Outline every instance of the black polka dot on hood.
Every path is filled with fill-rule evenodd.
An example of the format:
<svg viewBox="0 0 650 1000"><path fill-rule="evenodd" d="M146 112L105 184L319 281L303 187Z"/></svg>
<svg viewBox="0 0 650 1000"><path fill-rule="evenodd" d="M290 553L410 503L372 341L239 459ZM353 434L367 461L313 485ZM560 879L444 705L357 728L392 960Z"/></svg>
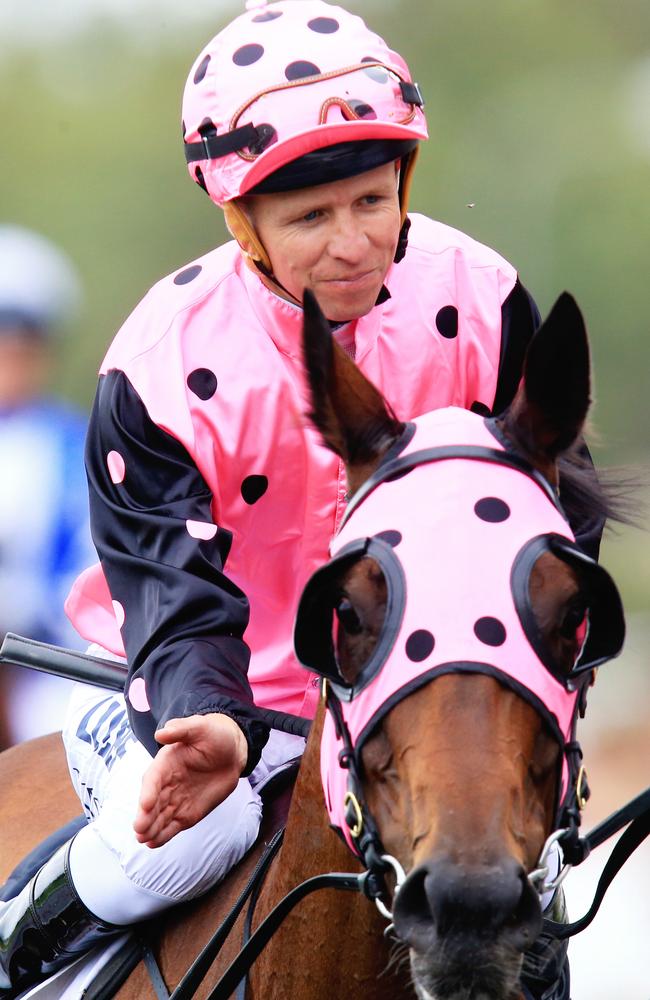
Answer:
<svg viewBox="0 0 650 1000"><path fill-rule="evenodd" d="M413 662L420 662L427 658L433 650L435 645L435 640L433 635L427 630L415 630L408 638L405 645L406 656Z"/></svg>
<svg viewBox="0 0 650 1000"><path fill-rule="evenodd" d="M485 644L494 647L501 646L505 641L507 633L504 624L497 619L493 617L486 616L477 620L474 626L474 631L477 638Z"/></svg>
<svg viewBox="0 0 650 1000"><path fill-rule="evenodd" d="M402 541L402 534L397 530L388 529L379 532L374 535L374 537L383 541L387 544L394 548Z"/></svg>
<svg viewBox="0 0 650 1000"><path fill-rule="evenodd" d="M508 519L511 513L508 504L504 501L495 497L485 497L478 501L474 506L474 510L477 516L482 520L491 523L499 523Z"/></svg>

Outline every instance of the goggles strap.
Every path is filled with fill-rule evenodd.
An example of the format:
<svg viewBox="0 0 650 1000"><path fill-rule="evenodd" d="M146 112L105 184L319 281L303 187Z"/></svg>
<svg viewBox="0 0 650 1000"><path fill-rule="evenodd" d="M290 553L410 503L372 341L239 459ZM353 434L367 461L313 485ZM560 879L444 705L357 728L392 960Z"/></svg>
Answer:
<svg viewBox="0 0 650 1000"><path fill-rule="evenodd" d="M220 135L210 135L197 142L184 143L185 158L188 164L197 161L219 159L243 149L252 147L258 149L267 137L268 126L262 125L258 127L250 123Z"/></svg>

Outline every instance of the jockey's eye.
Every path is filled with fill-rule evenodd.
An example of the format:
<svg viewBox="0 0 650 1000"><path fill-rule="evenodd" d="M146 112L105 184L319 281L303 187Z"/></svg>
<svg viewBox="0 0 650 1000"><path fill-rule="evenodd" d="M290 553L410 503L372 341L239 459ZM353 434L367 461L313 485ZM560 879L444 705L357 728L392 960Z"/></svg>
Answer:
<svg viewBox="0 0 650 1000"><path fill-rule="evenodd" d="M362 626L360 618L348 598L342 597L335 609L336 615L339 623L346 633L353 635L359 635L362 631Z"/></svg>
<svg viewBox="0 0 650 1000"><path fill-rule="evenodd" d="M566 613L559 630L562 637L573 640L582 638L586 627L586 619L588 610L584 602L578 602L571 606Z"/></svg>

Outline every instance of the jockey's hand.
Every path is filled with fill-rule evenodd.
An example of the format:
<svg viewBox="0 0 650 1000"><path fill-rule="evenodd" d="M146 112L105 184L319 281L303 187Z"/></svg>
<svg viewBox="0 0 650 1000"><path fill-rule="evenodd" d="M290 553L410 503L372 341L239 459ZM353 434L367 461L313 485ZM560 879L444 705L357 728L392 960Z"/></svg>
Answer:
<svg viewBox="0 0 650 1000"><path fill-rule="evenodd" d="M234 790L246 764L248 753L247 741L240 727L229 716L214 713L170 720L154 736L162 746L143 778L134 828L138 841L152 848L160 847L181 831L195 825Z"/></svg>

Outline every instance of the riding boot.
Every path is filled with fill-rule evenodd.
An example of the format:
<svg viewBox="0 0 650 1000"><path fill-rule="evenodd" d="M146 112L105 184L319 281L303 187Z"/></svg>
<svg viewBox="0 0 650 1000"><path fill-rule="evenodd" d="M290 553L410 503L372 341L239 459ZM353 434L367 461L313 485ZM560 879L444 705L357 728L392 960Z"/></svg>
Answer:
<svg viewBox="0 0 650 1000"><path fill-rule="evenodd" d="M8 1000L24 990L47 977L99 943L125 930L98 919L83 903L77 893L71 879L68 860L72 841L68 841L54 854L14 899L0 903L0 1000Z"/></svg>
<svg viewBox="0 0 650 1000"><path fill-rule="evenodd" d="M568 923L568 915L563 887L559 886L543 916L544 920L542 930L531 949L525 953L521 980L526 1000L570 1000L570 975L568 953L568 940L557 939L546 927L548 921L555 923Z"/></svg>

